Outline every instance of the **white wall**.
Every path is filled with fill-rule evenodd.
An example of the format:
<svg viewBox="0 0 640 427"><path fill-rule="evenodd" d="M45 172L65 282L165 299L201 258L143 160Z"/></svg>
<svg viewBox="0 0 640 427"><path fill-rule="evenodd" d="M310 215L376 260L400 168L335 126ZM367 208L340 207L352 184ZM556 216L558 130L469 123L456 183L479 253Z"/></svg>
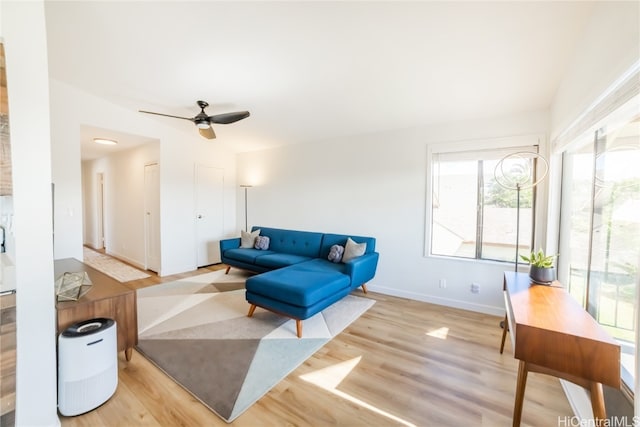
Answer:
<svg viewBox="0 0 640 427"><path fill-rule="evenodd" d="M508 264L424 257L426 207L427 145L446 142L484 139L531 134L548 134L548 112L536 112L502 118L354 136L308 145L304 144L238 155L238 182L255 185L249 191L249 224L316 231L376 236L380 260L376 278L369 284L370 290L500 315L504 314L502 294L502 272L513 267ZM238 188L238 224L244 224L243 198ZM472 281L481 284L481 292L475 295L469 291ZM446 279L448 286L444 290L438 286L441 278Z"/></svg>
<svg viewBox="0 0 640 427"><path fill-rule="evenodd" d="M44 7L43 1L17 2L2 1L0 5L2 36L4 40L6 56L14 188L14 220L17 305L16 426L50 426L59 425L57 414L56 348L51 208L51 171L48 70Z"/></svg>
<svg viewBox="0 0 640 427"><path fill-rule="evenodd" d="M552 139L567 127L619 77L639 59L640 53L640 2L635 1L623 2L600 2L596 3L589 22L585 27L585 32L575 47L574 55L564 75L551 108L551 131Z"/></svg>
<svg viewBox="0 0 640 427"><path fill-rule="evenodd" d="M143 268L145 264L144 169L145 165L152 163L159 163L160 153L160 142L151 142L129 150L123 151L104 158L82 163L85 234L83 239L84 243L94 247L99 246L97 217L98 191L97 173L102 173L104 177L104 218L105 248L108 253Z"/></svg>
<svg viewBox="0 0 640 427"><path fill-rule="evenodd" d="M58 81L51 79L52 167L56 191L55 212L55 225L56 231L55 258L75 257L81 259L83 243L81 166L80 155L80 126L85 125L143 136L160 141L160 179L161 275L168 275L196 269L194 174L195 162L209 164L225 170L225 235L236 235L235 152L224 147L218 140L206 140L199 136L195 128L185 128L185 132L163 124L162 120L147 117L134 110L129 110L110 103ZM117 213L112 228L122 227L128 229L132 224ZM127 191L128 184L118 181L112 191ZM116 212L124 212L126 207L118 206ZM116 245L128 244L115 240ZM132 252L132 258L139 256Z"/></svg>

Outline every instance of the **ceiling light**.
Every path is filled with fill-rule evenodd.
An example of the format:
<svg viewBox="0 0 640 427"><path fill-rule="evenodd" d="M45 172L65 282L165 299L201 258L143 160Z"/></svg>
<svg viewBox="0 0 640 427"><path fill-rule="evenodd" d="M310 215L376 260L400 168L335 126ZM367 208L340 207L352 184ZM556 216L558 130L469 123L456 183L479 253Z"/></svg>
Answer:
<svg viewBox="0 0 640 427"><path fill-rule="evenodd" d="M116 145L117 143L117 141L109 139L101 138L95 138L92 140L96 143L106 145Z"/></svg>
<svg viewBox="0 0 640 427"><path fill-rule="evenodd" d="M210 127L210 123L207 121L205 120L195 121L197 127L200 129L206 129Z"/></svg>

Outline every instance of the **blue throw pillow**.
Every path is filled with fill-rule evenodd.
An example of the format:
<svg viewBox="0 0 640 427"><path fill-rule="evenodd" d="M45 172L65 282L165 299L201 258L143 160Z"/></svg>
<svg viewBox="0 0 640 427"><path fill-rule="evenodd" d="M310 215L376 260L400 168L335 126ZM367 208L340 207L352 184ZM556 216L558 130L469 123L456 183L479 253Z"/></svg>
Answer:
<svg viewBox="0 0 640 427"><path fill-rule="evenodd" d="M328 260L334 263L339 263L341 262L344 251L344 247L340 245L333 245L330 249L329 255L328 256Z"/></svg>
<svg viewBox="0 0 640 427"><path fill-rule="evenodd" d="M263 250L267 250L269 247L270 242L270 238L267 236L258 236L255 241L254 248L256 249Z"/></svg>

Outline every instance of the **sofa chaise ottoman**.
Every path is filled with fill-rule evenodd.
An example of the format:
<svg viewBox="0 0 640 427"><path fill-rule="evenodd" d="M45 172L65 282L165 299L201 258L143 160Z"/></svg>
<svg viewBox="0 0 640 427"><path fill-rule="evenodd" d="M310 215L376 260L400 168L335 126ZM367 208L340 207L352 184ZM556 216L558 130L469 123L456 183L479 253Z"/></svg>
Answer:
<svg viewBox="0 0 640 427"><path fill-rule="evenodd" d="M249 311L249 317L251 317L257 305L270 311L290 317L296 320L296 330L298 338L302 336L302 321L309 318L349 294L351 290L347 276L333 271L312 271L292 267L276 270L251 277L246 281L246 299L251 305Z"/></svg>
<svg viewBox="0 0 640 427"><path fill-rule="evenodd" d="M251 229L254 235L268 238L268 247L261 243L258 248L242 243L240 238L222 240L220 244L222 261L228 266L227 271L232 266L260 273L246 280L246 298L250 306L248 316L251 317L257 306L295 319L298 338L302 336L302 321L312 316L341 299L360 286L366 294L366 283L375 276L379 255L375 250L375 238L303 231L289 230L255 226ZM344 249L344 259L335 260L335 245Z"/></svg>

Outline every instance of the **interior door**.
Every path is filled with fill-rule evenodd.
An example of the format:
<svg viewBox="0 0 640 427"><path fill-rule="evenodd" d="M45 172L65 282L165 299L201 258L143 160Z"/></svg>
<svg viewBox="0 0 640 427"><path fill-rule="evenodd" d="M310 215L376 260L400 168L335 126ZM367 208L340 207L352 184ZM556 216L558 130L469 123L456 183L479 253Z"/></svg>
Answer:
<svg viewBox="0 0 640 427"><path fill-rule="evenodd" d="M219 246L219 242L224 233L224 200L223 196L224 184L224 169L203 165L196 165L195 187L196 201L195 221L196 227L197 263L198 267L209 265L221 262Z"/></svg>
<svg viewBox="0 0 640 427"><path fill-rule="evenodd" d="M160 255L160 196L159 173L159 168L158 164L150 164L145 166L144 173L144 195L145 217L145 268L155 272L159 272L161 264Z"/></svg>

